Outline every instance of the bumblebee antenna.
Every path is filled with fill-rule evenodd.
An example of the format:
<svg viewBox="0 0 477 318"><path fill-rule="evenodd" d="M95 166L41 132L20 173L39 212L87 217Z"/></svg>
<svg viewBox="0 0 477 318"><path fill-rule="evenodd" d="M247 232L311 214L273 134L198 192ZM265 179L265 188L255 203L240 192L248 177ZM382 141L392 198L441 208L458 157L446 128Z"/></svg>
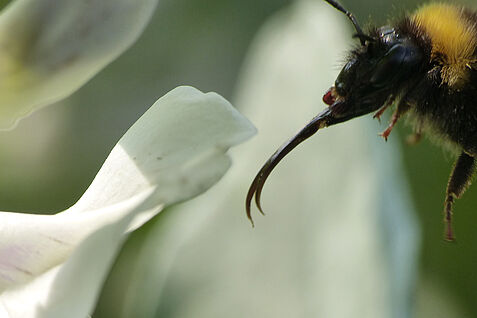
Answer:
<svg viewBox="0 0 477 318"><path fill-rule="evenodd" d="M347 10L343 7L337 2L333 0L324 0L332 6L346 15L351 21L355 28L357 33L356 35L360 40L360 41L363 46L365 45L365 41L371 39L368 35L364 34L357 21L354 15Z"/></svg>

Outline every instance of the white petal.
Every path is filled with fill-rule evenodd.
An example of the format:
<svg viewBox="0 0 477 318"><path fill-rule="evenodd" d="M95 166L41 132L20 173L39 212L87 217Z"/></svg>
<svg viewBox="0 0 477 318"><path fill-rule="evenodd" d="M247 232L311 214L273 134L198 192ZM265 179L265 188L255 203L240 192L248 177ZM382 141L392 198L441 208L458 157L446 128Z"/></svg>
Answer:
<svg viewBox="0 0 477 318"><path fill-rule="evenodd" d="M185 86L176 88L157 101L136 124L131 127L113 150L87 191L68 213L78 213L88 210L94 210L123 200L137 194L154 184L161 189L164 203L182 201L187 188L195 192L203 192L201 188L193 188L202 185L191 182L195 176L200 178L200 174L210 175L219 165L224 168L229 165L228 158L221 155L231 146L250 138L256 131L252 124L238 113L228 101L214 93L204 94L194 88Z"/></svg>
<svg viewBox="0 0 477 318"><path fill-rule="evenodd" d="M88 212L83 215L74 215L70 216L63 213L55 215L37 215L0 212L1 229L0 242L0 291L4 291L10 287L29 281L49 269L63 262L83 239L94 231L129 215L144 212L153 207L156 212L160 210L161 202L155 202L155 207L140 205L154 192L151 187L136 196L114 205L108 206L103 209Z"/></svg>
<svg viewBox="0 0 477 318"><path fill-rule="evenodd" d="M65 0L16 0L0 14L0 78L0 129L9 129L22 117L41 107L64 98L76 90L126 49L138 38L154 11L157 0L95 0L87 1Z"/></svg>
<svg viewBox="0 0 477 318"><path fill-rule="evenodd" d="M0 317L18 318L25 317L39 317L52 318L57 317L84 318L92 310L100 287L117 252L125 238L124 232L134 214L144 209L142 204L146 204L145 199L150 198L151 191L146 191L142 195L130 200L120 207L130 213L125 214L118 211L118 207L109 207L123 216L111 223L103 223L101 227L94 231L84 238L64 264L57 265L41 275L34 277L29 283L11 287L0 295ZM80 222L77 226L83 226Z"/></svg>
<svg viewBox="0 0 477 318"><path fill-rule="evenodd" d="M229 147L245 140L255 133L253 126L234 109L225 99L214 93L204 94L192 87L179 87L158 100L128 131L113 150L92 184L78 203L65 212L52 216L0 213L0 288L11 288L0 298L8 310L17 310L17 306L11 302L24 298L28 308L43 307L48 302L47 308L61 311L55 297L62 298L61 304L72 310L81 304L73 296L77 291L72 288L60 297L45 286L49 286L55 290L57 285L73 286L77 289L86 290L95 295L103 280L83 278L81 268L94 268L100 272L98 277L103 277L116 250L120 246L122 234L128 229L135 228L157 213L162 206L171 204L193 197L206 190L221 178L231 164L225 153ZM76 250L66 264L72 267L62 268L45 278L40 275L64 262L79 243L81 250ZM91 253L100 255L91 259L75 256L79 253ZM94 304L95 296L83 306L90 308ZM97 238L110 235L114 231L114 239ZM46 317L54 317L53 312L47 311ZM14 289L20 282L25 284ZM106 250L113 252L100 253Z"/></svg>

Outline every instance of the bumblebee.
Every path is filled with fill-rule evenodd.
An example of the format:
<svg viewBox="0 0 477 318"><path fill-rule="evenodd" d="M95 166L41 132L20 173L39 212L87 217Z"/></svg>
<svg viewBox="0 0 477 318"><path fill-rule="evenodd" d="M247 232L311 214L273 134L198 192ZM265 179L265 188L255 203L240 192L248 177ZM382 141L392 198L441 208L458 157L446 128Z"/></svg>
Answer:
<svg viewBox="0 0 477 318"><path fill-rule="evenodd" d="M469 9L453 5L437 3L424 5L412 14L389 26L372 27L366 33L362 31L354 16L334 0L324 0L347 16L354 26L359 44L349 54L346 62L333 85L323 96L323 101L328 107L311 120L305 127L276 151L263 166L254 179L246 197L246 213L253 225L251 214L251 202L254 196L257 207L262 214L261 195L263 187L269 175L279 162L299 144L323 128L345 122L351 119L374 112L374 117L379 119L386 109L393 105L395 109L391 117L389 125L380 135L386 140L399 119L407 112L414 123L414 141L418 140L423 132L435 135L458 150L459 154L448 181L444 206L444 220L446 225L445 238L450 241L454 240L452 225L452 208L454 201L462 195L470 184L476 164L477 152L477 13Z"/></svg>

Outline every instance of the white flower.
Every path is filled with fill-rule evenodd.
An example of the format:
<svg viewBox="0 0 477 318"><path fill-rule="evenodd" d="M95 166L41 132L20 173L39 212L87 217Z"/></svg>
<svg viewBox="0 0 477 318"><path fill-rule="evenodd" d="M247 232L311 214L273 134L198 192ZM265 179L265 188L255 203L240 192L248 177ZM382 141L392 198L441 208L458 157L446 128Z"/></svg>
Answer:
<svg viewBox="0 0 477 318"><path fill-rule="evenodd" d="M0 212L0 317L49 317L85 317L92 312L100 289L115 256L128 233L148 220L164 208L202 193L220 179L230 166L230 159L225 153L229 147L241 142L253 135L255 131L252 125L225 100L215 93L204 94L191 87L179 87L158 100L127 132L114 148L89 188L77 203L69 209L55 215L35 215Z"/></svg>
<svg viewBox="0 0 477 318"><path fill-rule="evenodd" d="M0 13L0 129L10 129L23 117L37 109L66 97L76 90L125 50L138 38L154 11L158 0L91 0L87 1L67 0L15 0Z"/></svg>

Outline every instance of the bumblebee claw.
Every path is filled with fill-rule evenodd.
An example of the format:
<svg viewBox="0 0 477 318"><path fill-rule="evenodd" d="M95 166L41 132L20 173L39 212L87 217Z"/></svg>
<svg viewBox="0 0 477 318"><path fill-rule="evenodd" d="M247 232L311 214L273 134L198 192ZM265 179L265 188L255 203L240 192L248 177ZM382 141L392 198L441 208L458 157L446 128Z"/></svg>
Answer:
<svg viewBox="0 0 477 318"><path fill-rule="evenodd" d="M452 225L452 211L453 197L449 197L446 201L445 205L446 209L445 210L445 219L446 227L445 236L445 240L449 242L454 242L455 238Z"/></svg>
<svg viewBox="0 0 477 318"><path fill-rule="evenodd" d="M448 226L446 230L445 239L448 242L455 242L455 236L454 236L451 224L448 224Z"/></svg>
<svg viewBox="0 0 477 318"><path fill-rule="evenodd" d="M386 143L387 141L391 131L391 129L387 128L389 129L387 129L381 133L377 134L385 140Z"/></svg>
<svg viewBox="0 0 477 318"><path fill-rule="evenodd" d="M381 122L381 117L385 111L391 104L390 102L386 102L381 108L379 108L377 112L373 115L373 119L377 119L380 124Z"/></svg>
<svg viewBox="0 0 477 318"><path fill-rule="evenodd" d="M381 119L382 111L381 114L379 110L378 112L377 112L373 115L373 119L377 119L379 123L381 123Z"/></svg>

